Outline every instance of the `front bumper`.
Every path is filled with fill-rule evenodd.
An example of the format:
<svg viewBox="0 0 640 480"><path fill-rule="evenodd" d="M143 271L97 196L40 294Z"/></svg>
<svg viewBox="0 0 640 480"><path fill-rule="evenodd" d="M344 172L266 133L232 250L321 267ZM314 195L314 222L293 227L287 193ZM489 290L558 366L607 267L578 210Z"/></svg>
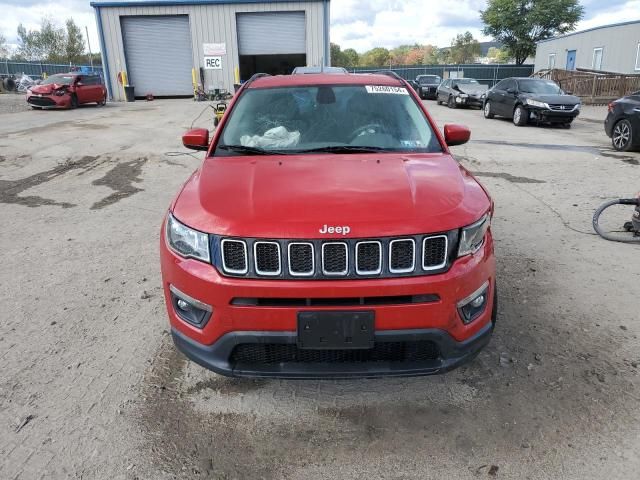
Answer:
<svg viewBox="0 0 640 480"><path fill-rule="evenodd" d="M27 95L26 100L28 104L34 106L44 108L69 108L71 104L71 97L67 94L62 96L52 95L46 95L44 94L40 95L31 93Z"/></svg>
<svg viewBox="0 0 640 480"><path fill-rule="evenodd" d="M175 255L167 246L163 234L160 247L163 284L167 309L175 342L179 349L196 362L221 374L237 376L269 376L298 378L397 375L423 375L444 372L470 359L488 342L493 323L495 290L495 264L492 235L489 229L484 244L477 253L456 260L445 273L412 277L329 280L283 280L234 278L222 276L212 265ZM375 342L433 342L438 354L415 363L411 354L396 362L377 357L373 361L341 362L326 365L322 361L288 362L267 362L249 365L231 359L234 347L242 343L296 346L298 314L302 311L335 311L375 310ZM212 313L201 329L178 317L171 295L171 288L212 307ZM488 281L490 286L485 310L469 325L462 323L456 304ZM324 306L323 300L350 302L348 306ZM265 303L237 303L238 299L273 299ZM393 298L394 302L367 304L366 300ZM295 357L296 351L287 351Z"/></svg>
<svg viewBox="0 0 640 480"><path fill-rule="evenodd" d="M329 363L287 362L254 364L250 363L232 363L231 359L236 346L246 344L295 345L297 340L296 332L232 332L225 335L214 344L209 346L200 344L172 328L172 337L177 348L188 358L202 366L222 375L237 377L263 377L304 379L317 378L339 378L397 376L417 376L443 373L459 366L473 359L490 340L494 324L491 322L484 325L480 331L465 341L457 342L447 333L438 329L393 330L376 332L375 341L377 345L392 342L432 342L438 346L440 354L437 358L418 361L400 362L383 361L354 363Z"/></svg>
<svg viewBox="0 0 640 480"><path fill-rule="evenodd" d="M420 93L423 98L430 99L435 99L437 95L437 86L432 86L434 87L420 87Z"/></svg>
<svg viewBox="0 0 640 480"><path fill-rule="evenodd" d="M477 97L471 96L465 97L461 97L457 96L456 99L456 104L460 106L480 107L481 108L483 107L484 97L479 96Z"/></svg>
<svg viewBox="0 0 640 480"><path fill-rule="evenodd" d="M527 109L529 113L529 120L547 123L569 123L578 116L580 111L579 109L568 111L553 110L544 108L530 107L530 105Z"/></svg>

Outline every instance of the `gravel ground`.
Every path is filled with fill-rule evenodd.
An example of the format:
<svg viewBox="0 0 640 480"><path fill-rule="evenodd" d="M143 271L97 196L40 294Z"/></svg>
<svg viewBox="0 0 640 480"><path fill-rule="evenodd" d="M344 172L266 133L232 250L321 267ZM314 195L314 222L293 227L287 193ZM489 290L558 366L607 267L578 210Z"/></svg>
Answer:
<svg viewBox="0 0 640 480"><path fill-rule="evenodd" d="M0 115L12 113L21 112L29 110L29 108L25 100L25 95L23 94L0 92Z"/></svg>
<svg viewBox="0 0 640 480"><path fill-rule="evenodd" d="M472 127L472 142L454 149L454 155L492 191L497 207L494 225L501 303L494 339L474 362L441 377L344 381L292 381L236 380L217 376L185 360L171 345L161 292L157 247L160 222L173 195L199 163L200 156L166 156L163 152L182 151L179 137L206 105L184 100L80 108L73 112L25 112L0 116L0 255L5 317L0 324L0 479L72 478L111 479L334 479L512 478L517 479L630 479L639 472L640 385L638 378L640 320L637 313L638 247L607 242L591 234L591 212L608 197L629 196L640 188L640 153L613 153L602 128L605 109L587 108L571 130L514 126L506 120L484 120L477 110L452 110L428 103L438 123L463 123ZM611 224L628 219L631 210L621 209ZM195 125L210 125L213 117L207 111Z"/></svg>

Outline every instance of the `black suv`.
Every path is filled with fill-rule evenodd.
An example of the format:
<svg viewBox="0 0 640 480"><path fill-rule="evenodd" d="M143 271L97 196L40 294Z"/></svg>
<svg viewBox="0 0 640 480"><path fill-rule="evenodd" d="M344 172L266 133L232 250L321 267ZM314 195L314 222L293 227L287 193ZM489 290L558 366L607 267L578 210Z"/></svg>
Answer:
<svg viewBox="0 0 640 480"><path fill-rule="evenodd" d="M441 77L437 75L418 75L415 80L418 86L417 91L421 99L435 99L437 89L441 82Z"/></svg>
<svg viewBox="0 0 640 480"><path fill-rule="evenodd" d="M513 119L513 123L517 126L523 126L530 122L558 124L569 128L573 119L579 115L581 103L578 97L567 94L553 81L537 78L508 78L501 81L488 91L483 105L484 117L490 119L497 115Z"/></svg>

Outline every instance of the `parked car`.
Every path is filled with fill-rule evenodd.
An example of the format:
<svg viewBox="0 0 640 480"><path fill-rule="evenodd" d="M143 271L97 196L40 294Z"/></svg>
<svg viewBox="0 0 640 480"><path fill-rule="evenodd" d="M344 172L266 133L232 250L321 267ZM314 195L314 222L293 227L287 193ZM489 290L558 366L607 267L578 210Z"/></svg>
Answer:
<svg viewBox="0 0 640 480"><path fill-rule="evenodd" d="M343 67L316 66L306 66L304 67L295 67L292 73L293 75L306 74L317 74L321 73L332 74L345 74L349 72Z"/></svg>
<svg viewBox="0 0 640 480"><path fill-rule="evenodd" d="M441 82L441 77L437 75L419 75L415 78L419 88L418 92L421 99L436 99L436 95L437 89Z"/></svg>
<svg viewBox="0 0 640 480"><path fill-rule="evenodd" d="M608 104L608 114L605 120L605 132L612 140L612 144L615 149L621 151L626 151L640 149L640 91L638 91Z"/></svg>
<svg viewBox="0 0 640 480"><path fill-rule="evenodd" d="M460 79L446 79L438 88L436 94L436 100L439 105L444 103L450 108L456 108L460 106L473 106L482 108L484 97L488 87L471 78L462 78Z"/></svg>
<svg viewBox="0 0 640 480"><path fill-rule="evenodd" d="M105 105L108 92L99 75L91 74L84 74L76 72L61 74L50 75L38 85L32 87L27 91L26 98L27 103L34 109L51 108L75 108L80 105L90 103L95 103L99 105Z"/></svg>
<svg viewBox="0 0 640 480"><path fill-rule="evenodd" d="M195 362L223 375L294 378L440 374L473 358L489 341L497 313L496 274L491 229L493 202L479 182L452 157L448 146L466 143L471 135L466 126L444 125L443 135L407 82L392 74L348 75L253 76L236 95L210 143L208 129L191 130L182 137L185 147L207 151L204 163L179 191L162 223L160 251L163 287L173 339L178 349ZM314 108L302 109L310 100Z"/></svg>
<svg viewBox="0 0 640 480"><path fill-rule="evenodd" d="M536 124L545 123L560 125L569 128L572 122L580 113L581 102L578 97L565 93L554 81L544 79L524 77L526 78L508 78L501 81L488 91L483 105L484 117L490 119L496 116L511 118L516 126L523 126L531 122Z"/></svg>

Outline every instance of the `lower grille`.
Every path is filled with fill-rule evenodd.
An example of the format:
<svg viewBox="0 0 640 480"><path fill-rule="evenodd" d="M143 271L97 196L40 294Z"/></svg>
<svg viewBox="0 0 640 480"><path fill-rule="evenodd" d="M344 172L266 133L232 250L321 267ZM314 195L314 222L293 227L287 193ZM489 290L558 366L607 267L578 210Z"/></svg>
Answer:
<svg viewBox="0 0 640 480"><path fill-rule="evenodd" d="M37 106L55 106L56 104L54 100L48 97L42 97L30 96L28 102L29 104Z"/></svg>
<svg viewBox="0 0 640 480"><path fill-rule="evenodd" d="M377 342L372 349L312 350L300 349L294 344L242 344L235 346L230 358L231 364L257 364L302 363L337 363L341 364L354 363L393 362L416 362L437 360L440 355L438 347L433 341L411 341L409 342Z"/></svg>

